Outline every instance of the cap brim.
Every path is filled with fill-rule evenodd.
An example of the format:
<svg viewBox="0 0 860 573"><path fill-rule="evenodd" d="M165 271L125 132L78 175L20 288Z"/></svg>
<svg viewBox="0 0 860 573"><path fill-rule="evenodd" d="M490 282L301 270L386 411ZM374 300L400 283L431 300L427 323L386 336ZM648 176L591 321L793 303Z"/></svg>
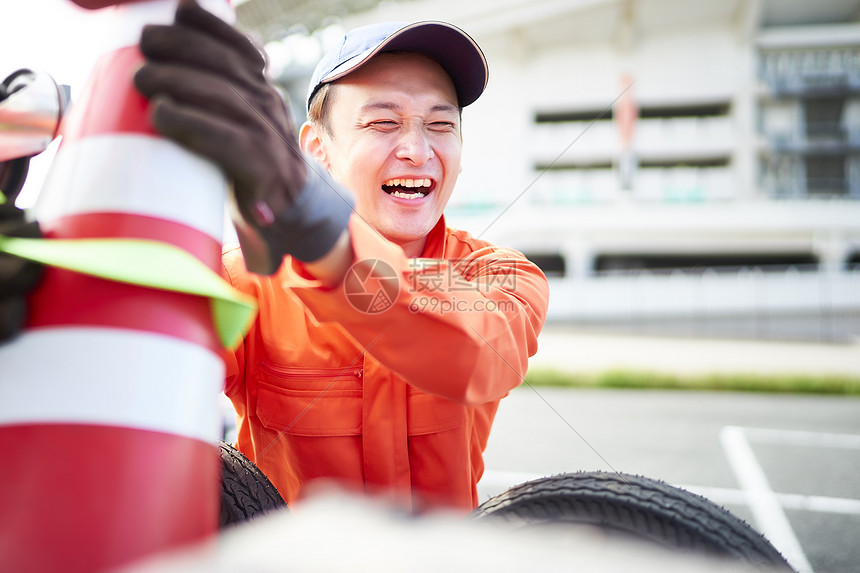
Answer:
<svg viewBox="0 0 860 573"><path fill-rule="evenodd" d="M421 53L437 61L451 78L456 90L460 106L464 107L474 102L483 93L488 81L488 66L483 53L477 43L461 29L444 22L425 21L407 25L392 34L378 45L352 58L326 75L320 80L319 85L337 80L358 69L380 53L400 50Z"/></svg>

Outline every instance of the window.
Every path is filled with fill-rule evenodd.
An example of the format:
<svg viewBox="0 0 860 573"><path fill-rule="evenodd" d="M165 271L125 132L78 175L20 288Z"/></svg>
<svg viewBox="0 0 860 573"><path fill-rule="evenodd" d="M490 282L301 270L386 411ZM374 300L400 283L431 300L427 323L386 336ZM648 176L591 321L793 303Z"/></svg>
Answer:
<svg viewBox="0 0 860 573"><path fill-rule="evenodd" d="M719 269L736 271L741 268L759 268L764 271L782 271L792 266L800 270L817 270L818 259L810 253L774 253L762 252L760 253L696 253L682 254L660 253L632 253L613 255L599 255L595 261L595 271L606 273L619 272L648 271L655 274L662 274L680 271L693 274L701 273L708 269Z"/></svg>
<svg viewBox="0 0 860 573"><path fill-rule="evenodd" d="M566 273L566 264L564 259L560 254L554 253L525 253L525 256L542 270L547 277L563 277Z"/></svg>
<svg viewBox="0 0 860 573"><path fill-rule="evenodd" d="M842 112L844 105L844 98L832 97L825 98L811 98L804 101L803 106L807 138L811 140L824 138L841 140L844 136L841 123Z"/></svg>
<svg viewBox="0 0 860 573"><path fill-rule="evenodd" d="M807 195L812 196L843 196L847 194L845 171L846 155L810 155L805 158Z"/></svg>

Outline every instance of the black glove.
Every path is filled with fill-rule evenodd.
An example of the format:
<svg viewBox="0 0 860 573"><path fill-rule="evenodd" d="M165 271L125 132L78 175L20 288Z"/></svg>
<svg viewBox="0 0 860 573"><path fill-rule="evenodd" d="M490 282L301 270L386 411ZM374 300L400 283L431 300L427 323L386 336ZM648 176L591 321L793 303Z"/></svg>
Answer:
<svg viewBox="0 0 860 573"><path fill-rule="evenodd" d="M234 203L242 220L234 219L248 269L269 275L277 270L284 255L289 254L303 261L314 261L327 253L345 228L351 209L351 200L332 183L311 169L300 151L287 107L282 97L265 79L265 58L246 36L191 1L182 0L178 6L174 24L146 26L139 47L148 62L135 74L135 85L142 94L150 99L151 120L157 132L218 164L233 184Z"/></svg>
<svg viewBox="0 0 860 573"><path fill-rule="evenodd" d="M0 341L11 339L23 326L26 316L26 295L37 284L42 272L42 265L0 252ZM37 222L26 222L23 210L15 207L14 202L23 185L29 162L29 157L14 160L0 164L0 189L3 193L3 201L0 205L0 235L18 237L37 238L41 236Z"/></svg>

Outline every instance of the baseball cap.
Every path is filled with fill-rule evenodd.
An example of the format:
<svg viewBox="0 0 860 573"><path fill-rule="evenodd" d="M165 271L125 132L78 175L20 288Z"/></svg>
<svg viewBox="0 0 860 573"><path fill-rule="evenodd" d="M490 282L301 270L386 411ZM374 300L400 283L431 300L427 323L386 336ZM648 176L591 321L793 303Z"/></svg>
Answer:
<svg viewBox="0 0 860 573"><path fill-rule="evenodd" d="M315 69L310 81L306 104L309 105L311 99L321 85L341 78L362 66L379 53L391 51L405 51L421 53L437 61L451 78L455 87L460 105L464 107L474 102L485 89L488 79L488 66L483 53L475 41L461 29L442 21L424 21L410 24L403 22L384 22L361 27L349 31L338 46L325 54Z"/></svg>

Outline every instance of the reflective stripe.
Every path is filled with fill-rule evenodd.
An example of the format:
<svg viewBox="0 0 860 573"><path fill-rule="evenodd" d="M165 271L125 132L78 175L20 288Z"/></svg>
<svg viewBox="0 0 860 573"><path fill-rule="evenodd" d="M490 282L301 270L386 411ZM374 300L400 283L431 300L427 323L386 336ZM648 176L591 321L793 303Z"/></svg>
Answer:
<svg viewBox="0 0 860 573"><path fill-rule="evenodd" d="M13 343L0 347L0 425L59 423L75 423L113 426L170 433L213 443L220 436L221 424L218 396L223 387L224 364L217 354L199 346L166 336L115 329L83 328L47 328L26 331Z"/></svg>
<svg viewBox="0 0 860 573"><path fill-rule="evenodd" d="M150 136L133 134L96 135L63 145L56 156L34 211L37 220L47 221L64 216L96 212L133 213L177 222L199 230L220 242L224 218L224 201L227 185L220 170L209 162L182 149L174 143Z"/></svg>

